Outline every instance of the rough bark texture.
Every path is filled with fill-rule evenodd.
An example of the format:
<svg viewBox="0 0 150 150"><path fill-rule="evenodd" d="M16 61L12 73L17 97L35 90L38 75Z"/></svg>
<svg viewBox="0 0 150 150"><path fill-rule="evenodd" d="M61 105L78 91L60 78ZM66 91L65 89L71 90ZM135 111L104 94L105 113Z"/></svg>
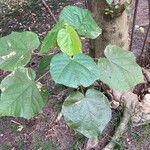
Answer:
<svg viewBox="0 0 150 150"><path fill-rule="evenodd" d="M126 12L123 7L119 7L119 9L115 9L115 8L113 5L112 7L107 4L106 1L107 0L88 0L87 3L88 8L92 11L93 15L94 16L96 21L102 29L103 31L102 35L95 40L91 40L90 43L90 55L93 57L98 58L103 55L105 47L109 44L113 44L117 45L126 49L128 49L128 17ZM105 11L108 9L111 10L111 14L107 14L109 13ZM119 4L123 4L125 0L121 0Z"/></svg>

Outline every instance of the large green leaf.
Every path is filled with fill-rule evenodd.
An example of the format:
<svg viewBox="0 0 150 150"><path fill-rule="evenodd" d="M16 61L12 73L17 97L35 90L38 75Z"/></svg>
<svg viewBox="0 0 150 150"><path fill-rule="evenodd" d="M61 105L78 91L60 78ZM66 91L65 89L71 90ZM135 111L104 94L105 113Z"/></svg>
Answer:
<svg viewBox="0 0 150 150"><path fill-rule="evenodd" d="M98 37L101 33L102 31L98 26L94 20L90 12L86 9L81 8L74 6L66 6L62 11L60 15L60 20L64 20L64 22L66 22L68 24L72 26L77 30L79 34L88 38L94 39Z"/></svg>
<svg viewBox="0 0 150 150"><path fill-rule="evenodd" d="M34 81L32 80L34 79L33 75L34 74L30 69L30 73L25 69L21 70L17 70L13 73L9 75L2 81L0 86L2 93L1 92L0 105L0 116L10 116L23 117L29 119L34 116L41 111L46 102L42 97ZM32 76L29 75L31 75L32 73Z"/></svg>
<svg viewBox="0 0 150 150"><path fill-rule="evenodd" d="M144 78L143 77L141 68L136 62L135 56L130 52L123 49L117 46L113 45L108 45L105 50L105 54L106 58L100 58L98 62L99 69L100 71L100 80L109 85L112 89L124 92L128 90L138 84L144 82Z"/></svg>
<svg viewBox="0 0 150 150"><path fill-rule="evenodd" d="M36 34L32 32L27 31L25 32L12 32L10 35L0 38L0 69L6 70L8 71L12 71L18 68L19 67L24 66L29 62L31 57L32 51L33 50L38 48L40 44L40 42L37 35Z"/></svg>
<svg viewBox="0 0 150 150"><path fill-rule="evenodd" d="M85 97L82 93L78 92L75 92L70 95L65 101L62 108L62 112L67 123L71 128L73 128L84 135L88 138L92 139L97 137L104 129L110 120L111 118L111 111L107 97L102 94L102 93L98 91L93 89L89 89L86 93Z"/></svg>
<svg viewBox="0 0 150 150"><path fill-rule="evenodd" d="M66 26L66 28L65 29L61 29L58 33L57 40L58 46L60 47L61 51L71 56L77 54L78 54L82 52L81 48L82 48L80 39L78 35L74 29L70 26Z"/></svg>
<svg viewBox="0 0 150 150"><path fill-rule="evenodd" d="M52 30L49 31L43 41L42 44L40 52L43 53L47 53L49 49L55 47L57 43L57 35L60 29L62 29L64 26L64 22L63 21L59 21L52 29Z"/></svg>
<svg viewBox="0 0 150 150"><path fill-rule="evenodd" d="M88 56L84 54L78 54L71 57L65 54L61 53L54 56L51 61L50 68L51 75L53 79L56 83L62 84L71 87L76 88L81 85L85 87L90 86L94 81L98 79L99 75L98 69L96 64L91 57Z"/></svg>

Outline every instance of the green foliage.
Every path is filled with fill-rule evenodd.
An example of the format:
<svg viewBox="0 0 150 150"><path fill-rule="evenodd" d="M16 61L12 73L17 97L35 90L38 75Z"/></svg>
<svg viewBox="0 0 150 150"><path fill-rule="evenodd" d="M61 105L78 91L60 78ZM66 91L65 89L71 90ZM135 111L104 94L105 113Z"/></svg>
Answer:
<svg viewBox="0 0 150 150"><path fill-rule="evenodd" d="M60 29L61 30L64 26L64 22L63 21L59 21L52 29L52 30L49 31L43 41L42 44L40 52L42 53L46 53L50 50L48 49L55 47L57 44L57 35Z"/></svg>
<svg viewBox="0 0 150 150"><path fill-rule="evenodd" d="M91 14L89 11L89 10L81 8L74 6L66 6L62 11L60 15L60 20L62 20L66 23L72 26L77 30L79 34L88 38L93 39L97 38L101 33L102 31L96 23Z"/></svg>
<svg viewBox="0 0 150 150"><path fill-rule="evenodd" d="M67 123L71 128L73 128L81 133L87 137L93 139L97 137L103 130L111 118L111 111L107 97L106 97L100 92L93 89L89 89L86 93L85 97L82 93L78 92L75 92L71 94L70 95L65 101L62 108L62 112Z"/></svg>
<svg viewBox="0 0 150 150"><path fill-rule="evenodd" d="M139 83L144 82L142 72L140 67L136 62L134 55L130 52L124 50L118 46L112 45L107 46L105 50L105 58L100 58L97 65L91 57L82 53L82 47L80 39L77 33L87 38L94 39L98 37L102 32L94 20L90 12L86 9L79 8L75 6L66 6L61 12L58 23L48 33L44 39L41 46L40 53L48 53L49 49L58 46L63 53L58 54L54 56L50 55L44 55L37 70L41 73L50 65L50 72L53 80L57 83L73 88L77 88L76 92L71 93L65 101L62 108L62 112L68 125L87 137L92 139L97 138L111 119L111 111L108 99L99 91L86 88L87 92L83 91L81 94L78 90L79 87L87 87L92 85L98 79L107 84L114 90L125 92ZM23 117L29 119L41 111L47 101L47 93L44 87L41 87L41 84L35 82L36 73L30 68L24 68L30 60L33 50L38 49L40 42L37 35L32 32L14 32L7 36L0 38L0 69L8 71L12 71L10 75L3 79L0 85L1 92L0 103L0 116L8 116ZM107 0L110 5L112 0ZM40 78L36 80L39 81Z"/></svg>
<svg viewBox="0 0 150 150"><path fill-rule="evenodd" d="M27 69L19 69L9 75L2 81L0 86L2 93L1 92L0 107L0 115L3 116L10 116L23 117L28 119L39 113L45 104L45 103L42 97L39 92L38 88L36 86L35 82L33 81L33 77L29 75Z"/></svg>
<svg viewBox="0 0 150 150"><path fill-rule="evenodd" d="M38 71L41 73L43 73L45 70L46 69L48 68L50 63L53 56L54 55L47 55L43 57L40 61L38 67Z"/></svg>
<svg viewBox="0 0 150 150"><path fill-rule="evenodd" d="M51 61L50 68L50 72L52 77L55 82L61 84L71 87L76 88L81 85L85 87L90 86L94 81L98 79L99 75L98 69L96 64L91 57L88 56L84 54L73 55L75 56L71 57L63 53L61 53L54 56Z"/></svg>
<svg viewBox="0 0 150 150"><path fill-rule="evenodd" d="M138 84L144 82L144 78L143 77L141 68L136 62L135 56L130 52L123 49L117 46L113 45L108 45L110 46L107 46L104 53L105 53L106 58L100 58L98 62L98 64L100 72L100 80L107 84L113 89L119 91L124 92L128 90Z"/></svg>
<svg viewBox="0 0 150 150"><path fill-rule="evenodd" d="M66 29L61 29L58 33L57 38L57 42L59 46L61 51L71 56L77 54L81 53L82 52L81 50L82 46L81 48L81 43L80 39L78 35L74 29L73 27L67 25L65 28Z"/></svg>
<svg viewBox="0 0 150 150"><path fill-rule="evenodd" d="M35 33L26 31L27 32L20 32L22 33L17 32L13 32L9 35L1 38L0 41L0 69L8 71L12 71L15 70L20 67L24 66L29 62L31 57L32 51L33 50L38 48L40 44L40 42L37 35Z"/></svg>

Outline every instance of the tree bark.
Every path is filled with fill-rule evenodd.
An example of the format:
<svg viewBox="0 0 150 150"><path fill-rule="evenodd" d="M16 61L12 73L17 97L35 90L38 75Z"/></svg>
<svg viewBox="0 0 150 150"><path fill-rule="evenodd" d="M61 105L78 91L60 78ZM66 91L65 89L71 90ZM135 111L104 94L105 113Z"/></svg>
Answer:
<svg viewBox="0 0 150 150"><path fill-rule="evenodd" d="M98 37L98 38L94 40L90 40L90 55L95 58L98 58L104 55L104 51L105 47L109 44L114 44L119 46L125 49L128 49L129 44L128 41L128 26L129 28L128 22L128 18L127 14L125 10L125 6L124 4L125 0L120 0L118 7L115 4L110 6L110 5L107 4L106 0L87 0L87 5L88 9L90 9L95 19L98 24L102 29L102 35Z"/></svg>

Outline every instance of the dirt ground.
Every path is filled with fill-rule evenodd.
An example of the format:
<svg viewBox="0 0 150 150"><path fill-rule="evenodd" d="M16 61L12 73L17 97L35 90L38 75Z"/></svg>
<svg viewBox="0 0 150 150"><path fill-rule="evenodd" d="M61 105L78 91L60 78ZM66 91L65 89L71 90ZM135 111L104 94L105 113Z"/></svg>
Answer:
<svg viewBox="0 0 150 150"><path fill-rule="evenodd" d="M48 105L44 108L43 112L34 118L30 120L26 120L22 118L4 117L0 119L0 150L84 150L87 139L82 135L74 131L67 126L63 118L59 122L55 122L56 118L60 111L62 103L69 91L64 86L60 86L56 85L51 79L50 75L48 74L42 79L42 83L45 84L49 92L49 96ZM13 31L21 31L30 30L36 32L40 37L42 39L46 33L52 26L54 22L45 8L40 1L34 0L31 6L25 6L10 14L0 18L0 37L7 35ZM133 128L129 123L128 129L120 140L116 142L116 150L150 150L150 124L147 125ZM111 121L103 133L99 138L99 146L94 150L100 150L110 141L115 130L119 122L122 115L121 111L117 110L113 110L113 117ZM146 31L148 24L148 9L147 0L140 0L140 4L138 10L138 14L137 21L136 25L142 26ZM62 8L66 5L73 4L84 7L84 4L82 0L61 0L57 1L53 0L49 4L57 17ZM133 44L133 51L136 55L138 57L140 53L145 32L144 33L137 29L135 33ZM35 55L32 59L29 65L31 67L36 71L38 67L38 64L42 57ZM145 54L146 58L146 62L144 65L148 68L150 68L150 52ZM150 44L147 40L147 44L145 50L146 52L150 51ZM0 80L6 75L4 72L0 71ZM133 6L130 11L133 13Z"/></svg>

